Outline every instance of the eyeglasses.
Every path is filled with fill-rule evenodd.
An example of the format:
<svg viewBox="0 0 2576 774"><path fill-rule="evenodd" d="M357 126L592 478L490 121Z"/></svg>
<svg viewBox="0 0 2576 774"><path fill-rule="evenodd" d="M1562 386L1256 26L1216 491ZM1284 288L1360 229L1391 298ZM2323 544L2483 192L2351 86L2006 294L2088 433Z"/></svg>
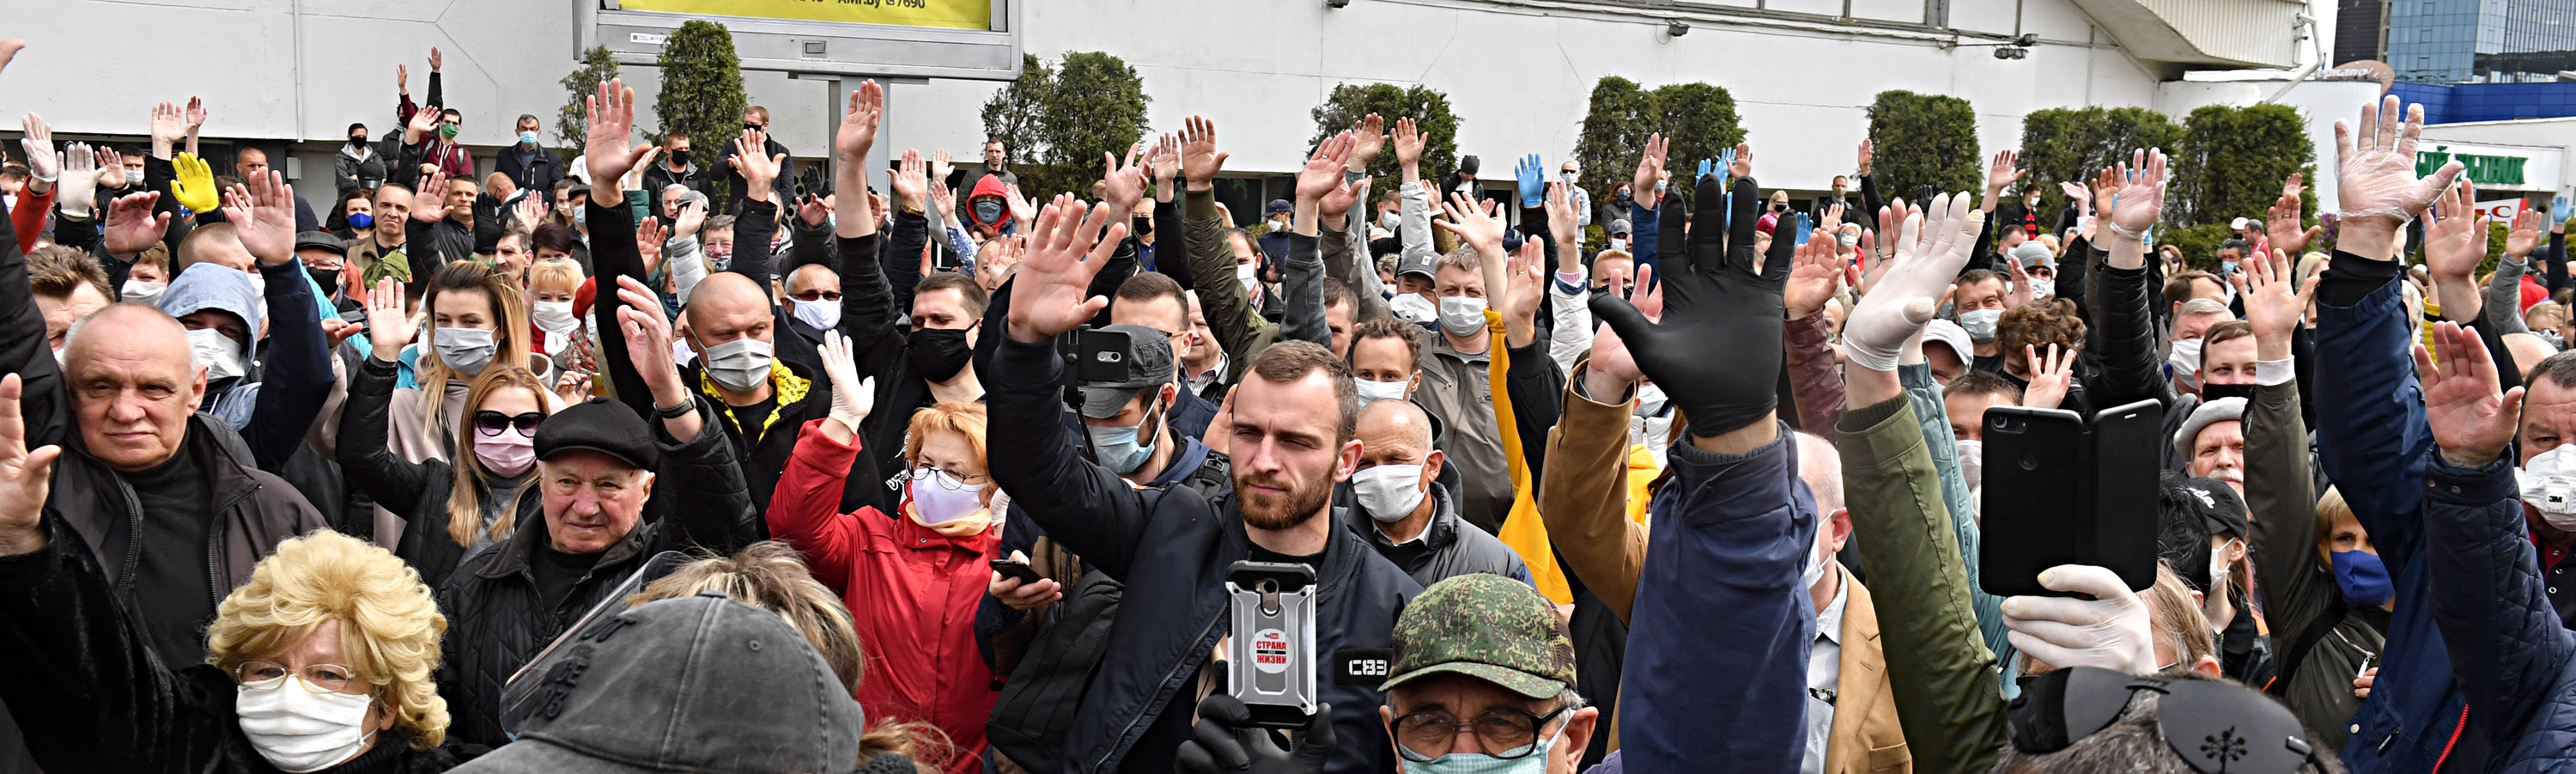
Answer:
<svg viewBox="0 0 2576 774"><path fill-rule="evenodd" d="M964 476L929 465L915 467L909 474L909 478L914 481L930 480L943 489L953 491L972 486L981 486L988 480L988 476L976 476L971 480Z"/></svg>
<svg viewBox="0 0 2576 774"><path fill-rule="evenodd" d="M837 301L842 298L842 294L836 290L811 289L791 294L792 298L805 301L815 301L822 300Z"/></svg>
<svg viewBox="0 0 2576 774"><path fill-rule="evenodd" d="M309 692L317 694L336 693L364 695L371 692L373 686L356 677L354 671L346 666L331 664L312 664L297 670L272 661L252 660L236 665L231 673L240 687L263 691L279 689L286 684L285 677L292 676L300 678L300 684Z"/></svg>
<svg viewBox="0 0 2576 774"><path fill-rule="evenodd" d="M1475 734L1484 750L1494 758L1507 760L1525 757L1535 751L1537 732L1572 707L1562 706L1543 716L1508 708L1497 708L1478 715L1467 729ZM1451 752L1461 731L1461 720L1446 713L1425 712L1405 715L1394 719L1393 731L1404 759L1418 763L1430 761Z"/></svg>
<svg viewBox="0 0 2576 774"><path fill-rule="evenodd" d="M538 427L546 417L541 412L528 412L514 416L506 415L496 411L484 410L476 412L474 417L477 430L484 436L498 436L506 429L515 428L520 435L532 437Z"/></svg>

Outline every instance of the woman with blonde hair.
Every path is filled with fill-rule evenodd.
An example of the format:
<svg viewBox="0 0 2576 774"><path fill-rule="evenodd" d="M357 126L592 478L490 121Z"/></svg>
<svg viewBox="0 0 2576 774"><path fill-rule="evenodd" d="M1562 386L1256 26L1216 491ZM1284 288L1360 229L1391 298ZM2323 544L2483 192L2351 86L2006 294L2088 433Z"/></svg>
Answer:
<svg viewBox="0 0 2576 774"><path fill-rule="evenodd" d="M507 538L520 521L540 516L542 499L530 482L535 459L533 440L537 428L553 410L544 383L527 370L510 364L485 367L458 404L467 419L456 426L452 442L458 459L405 460L388 445L389 412L395 376L393 364L370 358L350 375L336 455L349 482L369 494L380 506L405 519L406 526L394 550L432 583L441 583L468 551Z"/></svg>
<svg viewBox="0 0 2576 774"><path fill-rule="evenodd" d="M766 518L772 534L801 550L815 578L840 597L877 669L856 695L868 716L931 724L953 741L958 752L942 769L957 774L976 771L986 743L985 730L1001 678L981 659L972 621L991 580L987 561L998 557L999 533L990 507L995 493L986 468L987 413L982 403L941 402L912 414L902 457L910 470L897 516L866 506L845 514L840 508L849 470L859 452L855 432L870 410L874 391L858 380L848 338L828 332L821 356L834 398L828 417L806 423L776 487Z"/></svg>
<svg viewBox="0 0 2576 774"><path fill-rule="evenodd" d="M847 690L855 697L863 680L865 655L850 614L836 594L814 579L795 549L782 542L764 540L727 557L708 557L682 566L649 584L626 602L628 607L710 591L719 592L733 600L779 613L794 628L807 637ZM931 725L876 716L861 739L862 761L893 755L901 761L896 770L935 774L940 770L922 760L947 758L947 738Z"/></svg>
<svg viewBox="0 0 2576 774"><path fill-rule="evenodd" d="M397 381L390 411L390 439L396 452L408 460L448 459L458 451L447 446L463 416L462 402L473 378L490 364L515 365L547 380L554 372L551 363L532 354L528 306L517 282L483 262L464 261L447 264L430 277L416 316L405 308L407 291L397 283L382 280L366 306L372 359L397 365Z"/></svg>
<svg viewBox="0 0 2576 774"><path fill-rule="evenodd" d="M414 774L451 769L484 749L445 743L450 717L432 676L439 663L446 622L417 574L384 549L326 530L284 541L253 569L250 580L222 600L207 634L207 662L193 665L163 664L136 629L94 558L59 521L50 521L42 547L0 560L0 655L17 671L0 689L37 763L49 771L115 774L151 772Z"/></svg>

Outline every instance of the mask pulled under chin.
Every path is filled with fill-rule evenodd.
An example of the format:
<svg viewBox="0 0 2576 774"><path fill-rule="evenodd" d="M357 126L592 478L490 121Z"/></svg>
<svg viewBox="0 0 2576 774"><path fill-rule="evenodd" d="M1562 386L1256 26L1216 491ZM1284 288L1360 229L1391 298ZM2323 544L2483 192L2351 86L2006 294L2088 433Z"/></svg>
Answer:
<svg viewBox="0 0 2576 774"><path fill-rule="evenodd" d="M317 771L346 762L365 750L373 735L362 722L373 701L367 696L336 693L317 693L306 685L287 685L287 681L301 683L301 677L289 676L237 687L236 711L237 723L256 751L274 767L295 774Z"/></svg>

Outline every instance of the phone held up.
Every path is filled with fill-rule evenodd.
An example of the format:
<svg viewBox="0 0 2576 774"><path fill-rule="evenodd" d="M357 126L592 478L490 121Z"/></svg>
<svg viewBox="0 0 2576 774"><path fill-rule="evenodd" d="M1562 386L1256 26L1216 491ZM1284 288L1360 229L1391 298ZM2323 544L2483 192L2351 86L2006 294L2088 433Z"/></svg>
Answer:
<svg viewBox="0 0 2576 774"><path fill-rule="evenodd" d="M1984 417L1981 524L1986 544L1979 557L1981 584L1989 594L2067 596L2040 586L2037 575L2051 567L2070 564L2102 566L2115 572L2133 591L2146 589L2156 581L2158 498L2157 478L2161 462L2162 406L2151 399L2100 411L2090 418L2071 411L2007 406L1989 407Z"/></svg>
<svg viewBox="0 0 2576 774"><path fill-rule="evenodd" d="M1315 673L1315 573L1308 565L1239 561L1230 566L1226 586L1231 602L1231 634L1228 655L1228 694L1244 703L1255 725L1285 729L1305 729L1319 705Z"/></svg>

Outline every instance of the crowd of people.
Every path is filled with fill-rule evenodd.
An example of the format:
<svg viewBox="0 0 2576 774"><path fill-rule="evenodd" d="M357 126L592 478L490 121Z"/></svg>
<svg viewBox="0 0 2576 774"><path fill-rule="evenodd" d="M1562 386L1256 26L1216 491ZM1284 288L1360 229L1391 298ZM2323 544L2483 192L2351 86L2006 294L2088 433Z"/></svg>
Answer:
<svg viewBox="0 0 2576 774"><path fill-rule="evenodd" d="M457 138L433 51L423 103L401 66L393 130L353 124L319 209L247 145L225 167L196 153L208 105L153 105L149 148L62 143L28 114L0 220L0 662L0 770L36 772L1416 772L2420 772L2556 770L2576 764L2576 634L2576 356L2562 212L2514 216L2499 257L2458 162L2418 169L2421 110L2390 97L2337 124L2336 213L2306 219L2299 176L2211 257L2157 243L2168 164L2151 148L2058 189L2071 203L2054 215L2011 151L1995 155L1981 192L1882 198L1867 141L1811 212L1756 182L1754 148L1673 160L1659 135L1600 206L1532 152L1490 199L1473 163L1428 181L1413 119L1373 115L1314 144L1288 198L1238 218L1216 195L1227 154L1206 117L1104 159L1090 195L1021 191L998 141L971 171L940 149L880 155L881 87L855 87L827 150L801 168L754 106L737 136L639 140L632 89L599 83L576 158L543 147L534 115L488 161ZM2159 420L2093 478L2155 482L2155 506L2123 509L2014 488L2041 467L2012 418L2145 406ZM2090 534L2113 511L2153 520L2151 544L2090 546L2017 520L1989 541L1985 516L2010 509ZM1392 151L1394 179L1354 174Z"/></svg>

